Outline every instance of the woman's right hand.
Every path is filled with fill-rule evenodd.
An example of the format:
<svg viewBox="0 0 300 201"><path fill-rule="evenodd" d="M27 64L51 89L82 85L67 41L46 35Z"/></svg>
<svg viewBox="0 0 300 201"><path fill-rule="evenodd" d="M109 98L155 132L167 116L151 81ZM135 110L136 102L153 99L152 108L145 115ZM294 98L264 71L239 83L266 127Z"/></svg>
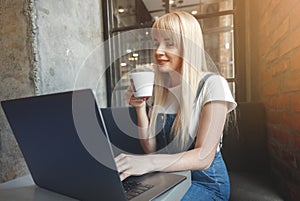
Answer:
<svg viewBox="0 0 300 201"><path fill-rule="evenodd" d="M136 108L138 108L145 107L146 105L146 98L138 98L134 97L134 91L132 85L130 85L127 89L127 90L125 94L125 99L128 104Z"/></svg>

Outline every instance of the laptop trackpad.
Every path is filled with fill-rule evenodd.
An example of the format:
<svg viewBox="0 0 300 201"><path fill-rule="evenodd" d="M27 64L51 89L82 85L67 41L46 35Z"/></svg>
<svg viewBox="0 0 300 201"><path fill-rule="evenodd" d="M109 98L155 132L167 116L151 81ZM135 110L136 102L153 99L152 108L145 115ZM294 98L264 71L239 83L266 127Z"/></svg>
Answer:
<svg viewBox="0 0 300 201"><path fill-rule="evenodd" d="M182 175L173 174L169 173L151 173L138 177L133 177L129 178L129 180L133 180L143 186L146 186L147 190L138 195L132 196L134 194L129 192L126 193L130 201L146 200L152 200L170 189L178 184L182 181L186 179L186 177Z"/></svg>

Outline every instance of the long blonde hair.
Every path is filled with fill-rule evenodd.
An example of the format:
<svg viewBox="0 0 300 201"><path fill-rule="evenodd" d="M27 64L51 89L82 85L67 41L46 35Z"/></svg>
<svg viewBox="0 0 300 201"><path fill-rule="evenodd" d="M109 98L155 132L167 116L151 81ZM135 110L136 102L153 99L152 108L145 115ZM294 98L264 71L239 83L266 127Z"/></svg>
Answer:
<svg viewBox="0 0 300 201"><path fill-rule="evenodd" d="M202 31L199 22L193 16L188 13L179 11L166 14L155 21L152 27L153 29L152 33L154 36L158 32L165 31L174 35L175 35L176 44L178 45L181 53L182 61L181 74L182 78L181 91L182 95L179 101L179 107L171 131L174 136L174 141L178 151L182 151L189 147L189 127L192 108L196 93L199 81L203 72L207 71ZM168 79L167 75L164 74L155 69L156 73L155 84L152 101L153 106L151 112L150 125L149 127L150 137L154 137L156 134L156 123L159 107L163 106L169 93L165 86L167 86Z"/></svg>

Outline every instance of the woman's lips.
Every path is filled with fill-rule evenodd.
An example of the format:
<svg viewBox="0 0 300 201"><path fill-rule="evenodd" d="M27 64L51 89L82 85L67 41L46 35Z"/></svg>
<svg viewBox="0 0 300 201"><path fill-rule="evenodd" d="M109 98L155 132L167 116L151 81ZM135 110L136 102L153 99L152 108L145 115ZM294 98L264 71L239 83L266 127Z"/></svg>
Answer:
<svg viewBox="0 0 300 201"><path fill-rule="evenodd" d="M159 65L166 65L168 62L168 60L158 60L157 63Z"/></svg>

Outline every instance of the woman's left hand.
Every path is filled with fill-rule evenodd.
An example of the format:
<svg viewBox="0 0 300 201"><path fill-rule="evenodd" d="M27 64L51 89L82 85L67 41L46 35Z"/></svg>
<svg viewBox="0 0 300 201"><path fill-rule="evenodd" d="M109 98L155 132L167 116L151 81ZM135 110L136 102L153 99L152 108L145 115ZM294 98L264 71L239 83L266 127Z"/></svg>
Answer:
<svg viewBox="0 0 300 201"><path fill-rule="evenodd" d="M154 171L154 169L153 165L151 161L151 157L148 155L137 155L119 154L115 159L116 164L118 171L119 171L121 180L123 180L128 177L131 176L137 176L141 175Z"/></svg>

